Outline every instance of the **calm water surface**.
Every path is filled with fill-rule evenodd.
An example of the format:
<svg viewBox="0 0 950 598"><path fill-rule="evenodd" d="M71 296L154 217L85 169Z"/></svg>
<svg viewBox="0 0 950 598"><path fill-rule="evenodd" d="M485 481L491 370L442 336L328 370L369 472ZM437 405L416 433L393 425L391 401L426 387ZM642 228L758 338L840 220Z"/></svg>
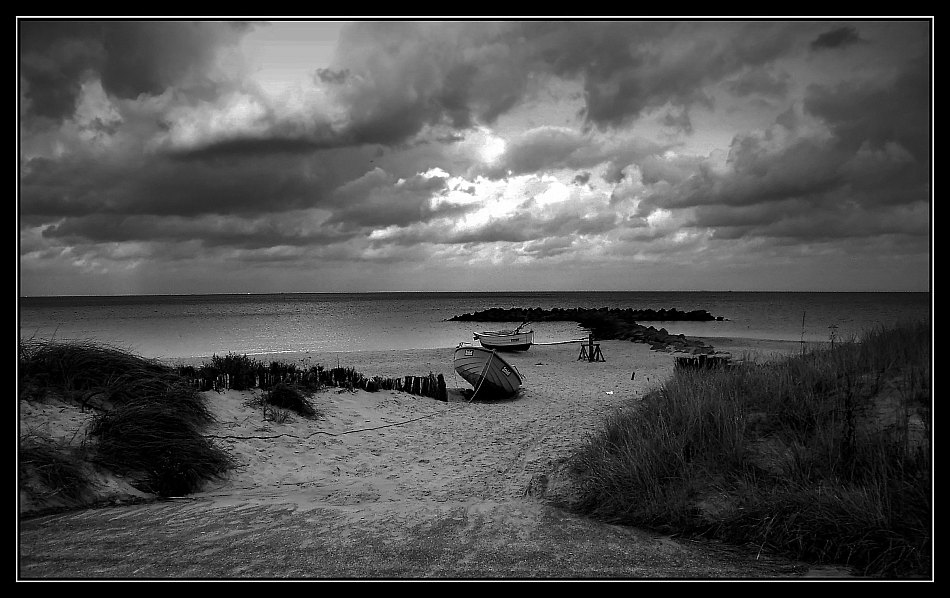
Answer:
<svg viewBox="0 0 950 598"><path fill-rule="evenodd" d="M726 319L721 322L642 322L678 334L716 338L729 337L798 341L827 342L832 334L841 339L857 338L865 331L916 318L932 324L930 293L779 293L757 292L514 292L510 293L386 293L69 297L31 297L18 300L19 338L93 341L120 347L146 357L164 358L195 357L235 353L248 355L279 352L386 350L453 347L472 340L473 331L506 327L498 323L448 322L453 316L492 308L552 308L557 307L704 310ZM532 323L537 343L583 338L588 332L572 322Z"/></svg>

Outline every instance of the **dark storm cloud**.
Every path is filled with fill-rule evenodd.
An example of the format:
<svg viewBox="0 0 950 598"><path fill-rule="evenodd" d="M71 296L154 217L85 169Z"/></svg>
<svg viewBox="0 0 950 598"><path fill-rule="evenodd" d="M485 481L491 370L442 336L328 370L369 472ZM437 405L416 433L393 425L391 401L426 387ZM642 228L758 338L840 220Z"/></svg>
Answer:
<svg viewBox="0 0 950 598"><path fill-rule="evenodd" d="M687 110L686 109L682 109L676 112L672 111L667 111L663 117L662 122L665 126L671 127L684 133L689 134L693 132L693 126Z"/></svg>
<svg viewBox="0 0 950 598"><path fill-rule="evenodd" d="M219 131L206 137L180 144L170 144L162 149L163 153L176 160L212 162L218 160L229 161L233 159L277 158L284 156L314 157L322 150L336 150L351 149L362 145L362 141L352 136L359 133L339 134L319 113L313 114L295 115L291 119L269 108L264 114L257 115L253 121L246 124L255 130L250 134L239 129Z"/></svg>
<svg viewBox="0 0 950 598"><path fill-rule="evenodd" d="M434 141L447 145L457 143L465 140L465 136L460 134L450 134L448 135L438 136L434 138Z"/></svg>
<svg viewBox="0 0 950 598"><path fill-rule="evenodd" d="M654 154L646 156L637 161L642 183L652 185L662 181L672 185L681 184L700 170L703 165L704 159L693 155L678 156L674 158L662 158Z"/></svg>
<svg viewBox="0 0 950 598"><path fill-rule="evenodd" d="M844 26L826 32L821 34L811 42L810 47L814 50L823 50L849 46L863 41L858 33L857 29L852 26Z"/></svg>
<svg viewBox="0 0 950 598"><path fill-rule="evenodd" d="M203 161L236 158L253 158L257 156L276 156L284 154L310 155L320 150L351 146L350 142L336 138L328 126L319 126L320 131L313 131L307 135L301 135L299 131L284 133L280 132L281 127L275 126L267 134L257 135L239 135L211 140L188 147L168 149L166 153L171 158L184 161L191 160Z"/></svg>
<svg viewBox="0 0 950 598"><path fill-rule="evenodd" d="M889 142L895 142L907 149L921 163L929 162L931 129L930 106L932 92L929 70L929 62L922 57L919 61L908 62L894 78L881 78L865 82L843 82L833 87L812 85L804 100L804 109L824 120L834 131L839 142L850 151L855 151L865 143L875 147L881 147Z"/></svg>
<svg viewBox="0 0 950 598"><path fill-rule="evenodd" d="M367 162L374 148L293 155L264 152L227 152L224 145L204 155L193 153L184 161L181 154L138 157L65 156L58 159L34 158L23 163L20 190L20 216L23 224L34 226L56 223L43 229L45 238L72 242L147 241L151 230L157 240L180 240L203 231L207 236L205 244L225 243L242 247L267 247L273 245L320 244L345 240L356 234L368 234L373 227L404 226L442 216L455 216L473 208L438 199L447 191L445 177L410 176L405 180L377 169L335 189ZM277 215L314 207L323 210L327 230L317 236L309 231L293 232L294 226L270 227ZM231 234L208 223L205 216L239 216ZM248 223L253 218L262 219L260 224ZM138 216L158 216L166 218L142 218ZM186 226L187 219L197 221Z"/></svg>
<svg viewBox="0 0 950 598"><path fill-rule="evenodd" d="M421 131L424 125L438 123L441 112L437 111L434 113L423 104L404 101L375 106L371 114L357 115L358 119L343 131L344 143L361 144L379 144L391 146L400 145Z"/></svg>
<svg viewBox="0 0 950 598"><path fill-rule="evenodd" d="M342 30L338 55L341 64L328 68L315 68L313 80L346 110L346 117L338 128L306 131L280 129L275 122L264 136L238 133L229 138L212 138L196 147L185 150L185 155L214 155L218 152L286 150L306 151L311 147L338 147L372 144L396 147L409 142L427 126L445 125L456 130L464 130L478 123L491 123L523 98L528 86L531 71L525 69L527 49L512 34L518 23L458 23L369 22L351 23Z"/></svg>
<svg viewBox="0 0 950 598"><path fill-rule="evenodd" d="M323 83L339 84L343 84L350 78L350 74L347 69L335 70L328 68L320 68L316 70L314 75L316 80Z"/></svg>
<svg viewBox="0 0 950 598"><path fill-rule="evenodd" d="M73 112L82 82L88 76L97 76L108 93L121 98L135 98L141 94L158 95L171 86L187 83L194 93L210 94L214 83L201 76L220 44L235 43L247 25L231 22L152 21L67 21L19 20L20 76L33 114L54 119L68 118Z"/></svg>
<svg viewBox="0 0 950 598"><path fill-rule="evenodd" d="M545 62L559 75L583 77L587 120L600 127L616 126L650 108L658 108L668 103L682 108L695 104L709 105L710 100L703 87L739 72L745 68L766 65L783 54L794 42L793 31L796 26L778 23L693 23L661 22L581 22L532 23L524 25L528 38L535 47L538 59Z"/></svg>
<svg viewBox="0 0 950 598"><path fill-rule="evenodd" d="M648 109L670 104L683 108L697 103L708 105L711 100L703 89L704 85L772 61L792 44L791 25L767 23L702 23L637 21L560 22L440 23L357 23L344 30L341 39L342 68L318 72L320 81L336 84L336 91L349 107L352 121L344 136L356 142L398 144L419 132L427 124L445 123L462 130L478 122L490 124L531 91L535 74L553 74L583 81L588 122L601 126L616 126ZM674 117L677 125L689 130L688 112L681 110Z"/></svg>
<svg viewBox="0 0 950 598"><path fill-rule="evenodd" d="M773 73L763 69L750 69L725 82L725 87L734 95L742 97L752 95L756 95L780 97L785 96L788 91L790 76L786 73Z"/></svg>
<svg viewBox="0 0 950 598"><path fill-rule="evenodd" d="M667 209L692 207L694 201L700 201L691 193L698 189L704 189L702 181L713 175L710 171L707 159L693 155L661 156L651 153L621 168L615 164L610 164L604 180L614 185L610 195L609 204L616 208L628 205L632 199L637 207L634 211L635 216L648 216L655 208L660 207Z"/></svg>
<svg viewBox="0 0 950 598"><path fill-rule="evenodd" d="M670 104L684 108L696 103L710 104L703 86L775 59L792 41L786 25L766 23L740 24L736 23L602 22L401 23L397 22L357 23L345 29L341 37L340 68L318 71L317 78L334 88L334 92L349 107L351 123L341 134L355 142L397 144L420 132L425 125L444 123L461 130L479 122L490 124L526 96L537 81L535 75L553 74L583 81L588 121L599 126L615 126L647 109ZM688 125L688 114L681 110L674 115L679 126ZM681 35L673 44L668 36Z"/></svg>
<svg viewBox="0 0 950 598"><path fill-rule="evenodd" d="M926 61L911 61L890 78L882 77L862 82L847 80L832 86L810 86L803 103L804 115L816 117L828 128L830 135L815 135L802 120L791 112L781 115L774 125L761 134L739 134L733 141L724 169L703 165L689 178L673 182L672 187L659 189L638 207L642 215L656 207L675 208L716 205L738 206L758 204L777 204L791 200L801 200L814 205L837 202L868 208L880 204L897 205L929 201L930 88L925 70ZM804 234L809 230L803 226L798 229ZM652 182L645 173L644 182Z"/></svg>
<svg viewBox="0 0 950 598"><path fill-rule="evenodd" d="M20 23L19 33L20 51L19 67L21 82L25 85L24 94L31 104L32 112L40 116L58 118L71 115L80 90L81 78L90 66L102 62L104 55L102 44L82 37L79 30L89 29L89 25L64 22L35 22L25 21Z"/></svg>
<svg viewBox="0 0 950 598"><path fill-rule="evenodd" d="M342 31L338 55L342 63L338 68L317 73L323 83L333 84L332 91L349 108L350 124L342 133L347 139L362 143L398 144L417 134L425 125L446 124L462 130L477 121L490 123L522 97L527 81L520 44L510 44L509 32L517 26L513 23L474 23L458 22L422 23L385 21L353 23Z"/></svg>
<svg viewBox="0 0 950 598"><path fill-rule="evenodd" d="M356 234L340 231L337 227L321 226L310 229L301 225L300 220L292 214L258 218L225 217L186 218L145 215L132 216L109 214L95 214L66 220L61 223L45 227L42 236L75 244L120 243L124 242L174 244L193 242L204 248L260 249L281 246L295 247L317 245L326 245L348 240Z"/></svg>
<svg viewBox="0 0 950 598"><path fill-rule="evenodd" d="M712 101L704 86L731 76L740 78L734 85L739 92L777 90L778 81L750 80L750 72L767 65L791 45L795 25L775 23L712 23L612 21L602 22L458 22L422 23L385 21L352 23L342 30L338 55L339 65L315 70L315 78L340 105L346 106L347 118L338 128L299 135L292 130L268 129L274 144L259 136L249 139L213 139L196 151L212 155L220 143L222 151L307 150L312 142L318 147L370 144L398 146L412 139L427 126L445 125L459 131L494 121L529 96L550 74L575 79L583 84L587 122L600 127L616 127L648 110L670 105L677 109L667 114L668 124L688 133L692 130L688 107L698 104L709 106Z"/></svg>
<svg viewBox="0 0 950 598"><path fill-rule="evenodd" d="M458 215L473 208L441 201L433 206L432 198L442 195L448 190L445 177L429 177L417 175L401 181L378 167L358 179L347 183L336 190L327 206L333 208L333 214L328 220L329 224L343 224L347 230L355 228L392 226L403 227L442 216Z"/></svg>
<svg viewBox="0 0 950 598"><path fill-rule="evenodd" d="M840 168L846 157L833 148L811 139L801 139L777 151L769 147L769 140L751 136L743 136L735 140L729 154L728 170L722 171L704 163L696 173L668 187L660 187L639 205L638 214L647 215L656 207L675 209L717 204L730 205L770 204L792 198L822 195L848 183L841 178Z"/></svg>
<svg viewBox="0 0 950 598"><path fill-rule="evenodd" d="M790 202L784 209L764 209L760 206L726 206L702 207L697 210L692 225L709 228L713 239L766 238L789 244L832 243L848 239L864 239L870 242L889 237L903 236L906 243L913 238L918 250L925 250L930 236L926 233L927 210L908 210L901 207L873 206L869 209L859 206L850 206L845 202L836 203L810 204L803 210Z"/></svg>
<svg viewBox="0 0 950 598"><path fill-rule="evenodd" d="M183 163L165 158L123 162L102 162L90 156L51 160L37 157L29 162L20 184L20 213L25 218L40 216L53 218L101 213L188 216L231 213L253 215L317 205L327 189L326 183L303 172L299 164L277 159L206 164L198 162Z"/></svg>
<svg viewBox="0 0 950 598"><path fill-rule="evenodd" d="M359 22L344 27L334 64L306 64L304 51L259 77L218 59L238 41L244 24L129 22L20 23L20 256L35 279L47 271L83 272L101 257L110 277L146 268L133 262L183 261L201 250L242 263L321 258L348 261L424 264L433 248L448 261L502 254L530 261L550 257L574 266L593 254L663 261L667 255L699 260L723 247L824 247L832 254L836 237L853 249L881 242L926 256L929 226L932 117L928 27L887 23L848 27L810 22L557 21L553 22Z"/></svg>
<svg viewBox="0 0 950 598"><path fill-rule="evenodd" d="M806 200L795 198L766 204L762 203L751 205L722 205L700 206L693 212L694 216L687 223L692 226L714 229L715 234L727 237L743 236L754 230L761 230L784 220L814 213L818 206ZM733 231L728 234L723 231Z"/></svg>

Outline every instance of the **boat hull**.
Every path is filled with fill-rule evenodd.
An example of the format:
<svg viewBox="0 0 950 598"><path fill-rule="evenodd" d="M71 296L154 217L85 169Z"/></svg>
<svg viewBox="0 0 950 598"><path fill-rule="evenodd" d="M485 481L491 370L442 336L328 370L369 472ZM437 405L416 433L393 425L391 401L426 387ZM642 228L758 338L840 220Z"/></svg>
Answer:
<svg viewBox="0 0 950 598"><path fill-rule="evenodd" d="M526 351L533 343L533 331L521 332L501 331L493 332L489 332L474 333L474 339L478 341L483 347L490 349L496 349L500 351Z"/></svg>
<svg viewBox="0 0 950 598"><path fill-rule="evenodd" d="M497 351L478 346L460 346L455 351L453 364L457 373L475 388L477 397L481 398L496 397L508 397L515 394L520 389L522 382L522 378L519 371L500 356Z"/></svg>

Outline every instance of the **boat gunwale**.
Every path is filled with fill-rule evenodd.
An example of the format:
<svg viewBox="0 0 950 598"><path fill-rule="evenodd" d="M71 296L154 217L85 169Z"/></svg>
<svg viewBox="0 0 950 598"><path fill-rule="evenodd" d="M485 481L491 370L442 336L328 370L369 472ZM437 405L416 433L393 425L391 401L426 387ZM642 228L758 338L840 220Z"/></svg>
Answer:
<svg viewBox="0 0 950 598"><path fill-rule="evenodd" d="M533 330L526 331L522 332L510 331L503 331L485 331L474 333L477 336L508 336L533 335Z"/></svg>

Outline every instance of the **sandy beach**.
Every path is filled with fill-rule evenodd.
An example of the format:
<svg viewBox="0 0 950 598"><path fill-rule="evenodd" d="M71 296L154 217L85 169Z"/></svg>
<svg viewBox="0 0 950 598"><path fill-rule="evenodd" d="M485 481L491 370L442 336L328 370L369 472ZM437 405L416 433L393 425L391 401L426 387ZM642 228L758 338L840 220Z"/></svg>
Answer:
<svg viewBox="0 0 950 598"><path fill-rule="evenodd" d="M222 488L227 496L234 485L253 492L272 492L275 486L284 487L289 494L314 494L335 505L363 501L384 502L425 498L434 502L522 498L537 476L546 475L601 425L603 416L624 398L641 394L671 371L671 356L649 351L646 346L619 342L602 344L607 362L577 361L577 345L534 346L528 352L505 355L508 362L518 368L525 380L521 393L511 400L468 402L459 391L472 388L452 370L452 349L399 352L361 352L339 355L340 364L370 376L397 377L408 375L443 374L449 391L448 403L394 391L368 392L331 389L315 397L315 403L325 417L313 423L297 417L291 424L264 424L243 406L243 393L228 392L213 400L220 431L229 434L280 432L308 438L300 443L273 443L263 440L226 442L237 454L256 456ZM336 366L335 355L298 355L298 361ZM204 495L216 499L222 492L211 489Z"/></svg>
<svg viewBox="0 0 950 598"><path fill-rule="evenodd" d="M253 392L208 392L208 401L218 421L206 432L238 458L238 467L226 478L189 497L47 515L20 520L19 571L22 578L303 578L326 579L404 578L626 578L781 578L823 574L799 563L713 544L682 541L573 516L556 505L571 490L560 470L561 464L601 426L606 415L628 399L640 397L671 374L674 356L626 341L602 341L603 363L578 360L578 344L538 345L506 357L524 375L524 387L513 400L468 402L459 391L471 387L452 370L452 349L279 355L277 361L351 367L367 376L444 375L449 392L448 403L395 391L366 392L331 388L312 397L320 416L312 420L294 416L282 424L267 420L249 402ZM61 405L42 413L35 407L27 414L37 427L80 435L84 416ZM776 351L793 350L780 344L768 348Z"/></svg>

